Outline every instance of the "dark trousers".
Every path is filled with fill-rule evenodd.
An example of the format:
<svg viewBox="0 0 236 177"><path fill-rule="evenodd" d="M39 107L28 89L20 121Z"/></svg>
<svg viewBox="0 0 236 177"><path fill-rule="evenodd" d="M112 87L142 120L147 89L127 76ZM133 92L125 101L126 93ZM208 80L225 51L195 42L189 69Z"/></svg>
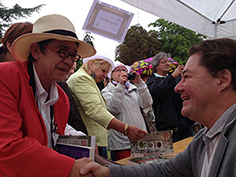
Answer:
<svg viewBox="0 0 236 177"><path fill-rule="evenodd" d="M103 157L107 159L107 147L98 146L98 154Z"/></svg>

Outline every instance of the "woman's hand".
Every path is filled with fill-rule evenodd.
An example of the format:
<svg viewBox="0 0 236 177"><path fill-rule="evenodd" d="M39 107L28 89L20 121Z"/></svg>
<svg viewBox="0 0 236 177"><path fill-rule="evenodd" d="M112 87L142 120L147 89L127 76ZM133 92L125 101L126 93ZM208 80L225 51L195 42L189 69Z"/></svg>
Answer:
<svg viewBox="0 0 236 177"><path fill-rule="evenodd" d="M142 138L144 138L147 133L147 132L134 125L129 125L128 128L127 135L130 140L136 140L136 141Z"/></svg>
<svg viewBox="0 0 236 177"><path fill-rule="evenodd" d="M123 85L127 82L127 78L128 76L126 72L125 71L121 71L119 79L119 83Z"/></svg>
<svg viewBox="0 0 236 177"><path fill-rule="evenodd" d="M135 73L135 79L133 80L135 84L136 83L140 83L142 79L140 75L140 74L135 71L131 72L134 73Z"/></svg>

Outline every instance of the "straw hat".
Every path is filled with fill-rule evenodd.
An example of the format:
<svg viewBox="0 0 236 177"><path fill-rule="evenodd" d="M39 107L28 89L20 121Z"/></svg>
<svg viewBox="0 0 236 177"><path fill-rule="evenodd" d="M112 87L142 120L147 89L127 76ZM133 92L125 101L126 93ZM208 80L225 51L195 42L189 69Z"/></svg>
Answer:
<svg viewBox="0 0 236 177"><path fill-rule="evenodd" d="M77 52L82 58L91 56L95 54L96 50L89 44L78 39L76 35L74 26L73 25L70 20L65 17L61 15L55 14L51 14L53 15L47 15L40 18L34 23L32 33L30 33L23 35L19 37L13 42L12 47L12 53L13 57L22 62L26 60L30 53L30 46L31 44L50 39L53 39L65 41L69 41L78 42L79 44L79 48L78 46Z"/></svg>
<svg viewBox="0 0 236 177"><path fill-rule="evenodd" d="M110 63L112 67L110 70L110 71L113 70L114 66L114 64L112 60L108 58L102 56L96 55L89 57L83 59L83 64L91 60L98 59L106 60L106 61L110 62Z"/></svg>

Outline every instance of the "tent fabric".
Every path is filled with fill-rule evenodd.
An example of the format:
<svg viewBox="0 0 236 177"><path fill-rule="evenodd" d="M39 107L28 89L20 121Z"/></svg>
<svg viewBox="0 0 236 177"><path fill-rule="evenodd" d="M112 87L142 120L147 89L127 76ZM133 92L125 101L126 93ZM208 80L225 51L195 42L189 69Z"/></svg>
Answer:
<svg viewBox="0 0 236 177"><path fill-rule="evenodd" d="M145 11L164 19L172 22L189 29L205 36L211 39L218 38L229 38L236 39L236 4L235 0L175 0L122 0L122 1L134 6Z"/></svg>

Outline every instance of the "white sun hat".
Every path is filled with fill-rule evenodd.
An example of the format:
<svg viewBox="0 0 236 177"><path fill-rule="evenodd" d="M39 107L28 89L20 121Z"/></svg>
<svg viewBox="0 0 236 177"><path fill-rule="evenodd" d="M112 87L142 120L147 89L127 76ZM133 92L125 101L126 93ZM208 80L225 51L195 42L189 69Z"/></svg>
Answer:
<svg viewBox="0 0 236 177"><path fill-rule="evenodd" d="M105 60L109 62L110 62L110 63L112 67L113 68L110 68L109 72L113 70L114 66L114 64L112 60L106 57L98 55L95 55L90 57L84 58L83 59L83 64L87 62L92 60L99 59Z"/></svg>
<svg viewBox="0 0 236 177"><path fill-rule="evenodd" d="M111 78L111 74L117 67L121 67L121 66L126 68L127 69L127 73L131 72L130 71L130 66L126 65L124 65L124 64L120 62L116 62L116 65L114 66L112 71L108 73L108 77Z"/></svg>

